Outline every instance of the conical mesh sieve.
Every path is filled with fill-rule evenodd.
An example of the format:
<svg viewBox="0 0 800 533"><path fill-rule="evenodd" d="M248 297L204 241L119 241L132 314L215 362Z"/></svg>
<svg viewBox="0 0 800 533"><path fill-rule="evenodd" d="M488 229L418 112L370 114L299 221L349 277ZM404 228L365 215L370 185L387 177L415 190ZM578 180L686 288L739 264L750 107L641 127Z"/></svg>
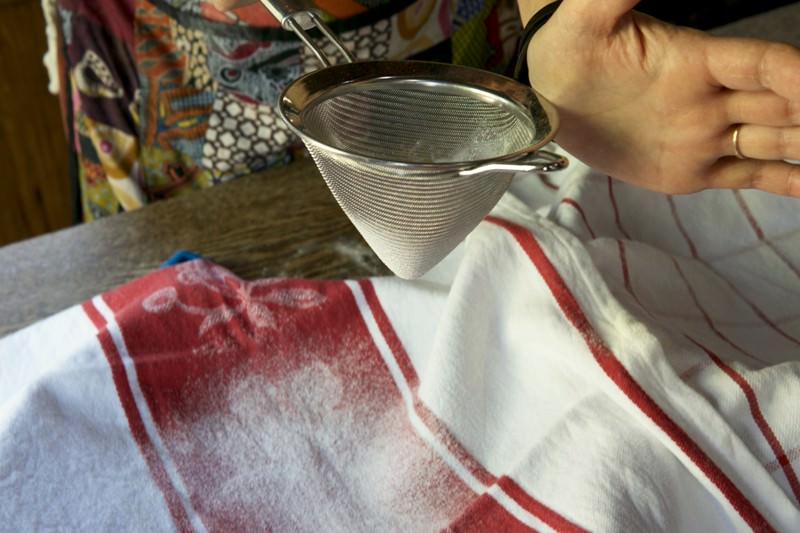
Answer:
<svg viewBox="0 0 800 533"><path fill-rule="evenodd" d="M399 277L417 278L439 262L481 221L507 189L515 172L557 170L567 165L564 158L538 149L552 139L556 124L555 110L530 88L502 76L475 69L437 63L405 61L375 61L328 66L299 78L285 90L279 103L279 113L304 142L337 202L381 260ZM265 3L285 26L299 34L326 65L331 65L303 29L315 25L344 52L344 48L312 12L276 10L272 2Z"/></svg>

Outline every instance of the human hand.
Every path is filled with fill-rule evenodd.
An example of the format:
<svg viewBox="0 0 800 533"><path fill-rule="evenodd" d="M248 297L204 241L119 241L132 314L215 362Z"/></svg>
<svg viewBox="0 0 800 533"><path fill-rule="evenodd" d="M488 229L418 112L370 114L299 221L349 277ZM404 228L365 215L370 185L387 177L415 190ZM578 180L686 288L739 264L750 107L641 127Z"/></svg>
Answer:
<svg viewBox="0 0 800 533"><path fill-rule="evenodd" d="M674 193L688 193L710 188L755 188L800 198L800 166L786 163L783 159L800 159L800 50L788 45L748 39L717 38L695 30L673 26L631 10L638 0L565 0L548 23L535 34L527 53L532 86L559 109L562 126L556 138L559 144L592 167L617 178L653 190ZM542 2L519 0L524 22ZM738 148L745 159L736 158L734 133L739 125Z"/></svg>

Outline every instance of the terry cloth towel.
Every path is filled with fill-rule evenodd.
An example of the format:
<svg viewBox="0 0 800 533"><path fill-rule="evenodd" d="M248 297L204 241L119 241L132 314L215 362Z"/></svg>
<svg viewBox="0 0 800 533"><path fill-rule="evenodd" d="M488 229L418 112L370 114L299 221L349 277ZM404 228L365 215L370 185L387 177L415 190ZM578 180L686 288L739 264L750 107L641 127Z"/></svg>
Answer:
<svg viewBox="0 0 800 533"><path fill-rule="evenodd" d="M713 191L681 197L645 192L577 165L555 177L523 176L459 249L424 280L385 278L356 280L239 279L220 266L200 259L161 269L3 339L0 348L0 531L520 531L800 531L800 222L798 201L756 192Z"/></svg>

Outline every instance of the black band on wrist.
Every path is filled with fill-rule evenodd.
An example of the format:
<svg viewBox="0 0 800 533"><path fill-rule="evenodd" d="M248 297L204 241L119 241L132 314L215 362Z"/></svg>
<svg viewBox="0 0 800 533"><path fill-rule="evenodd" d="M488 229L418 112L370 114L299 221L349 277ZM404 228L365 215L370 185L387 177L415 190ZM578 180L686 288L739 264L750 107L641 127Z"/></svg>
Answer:
<svg viewBox="0 0 800 533"><path fill-rule="evenodd" d="M514 79L526 85L530 85L527 61L527 50L531 40L535 33L550 19L562 2L563 1L559 0L545 6L535 13L531 19L530 19L521 33L517 48L513 74Z"/></svg>

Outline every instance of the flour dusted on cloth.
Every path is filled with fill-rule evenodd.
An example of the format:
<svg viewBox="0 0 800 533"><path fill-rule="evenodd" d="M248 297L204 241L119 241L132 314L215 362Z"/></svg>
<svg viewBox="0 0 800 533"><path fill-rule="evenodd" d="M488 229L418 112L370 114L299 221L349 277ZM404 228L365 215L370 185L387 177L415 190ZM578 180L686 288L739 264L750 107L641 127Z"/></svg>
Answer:
<svg viewBox="0 0 800 533"><path fill-rule="evenodd" d="M575 164L566 172L549 177L520 176L494 211L453 255L421 281L380 278L355 281L283 279L241 280L220 266L201 259L158 270L0 341L0 529L256 531L260 530L335 531L551 531L797 531L800 527L800 432L796 407L800 392L800 222L798 201L755 192L712 191L684 197L645 192Z"/></svg>

